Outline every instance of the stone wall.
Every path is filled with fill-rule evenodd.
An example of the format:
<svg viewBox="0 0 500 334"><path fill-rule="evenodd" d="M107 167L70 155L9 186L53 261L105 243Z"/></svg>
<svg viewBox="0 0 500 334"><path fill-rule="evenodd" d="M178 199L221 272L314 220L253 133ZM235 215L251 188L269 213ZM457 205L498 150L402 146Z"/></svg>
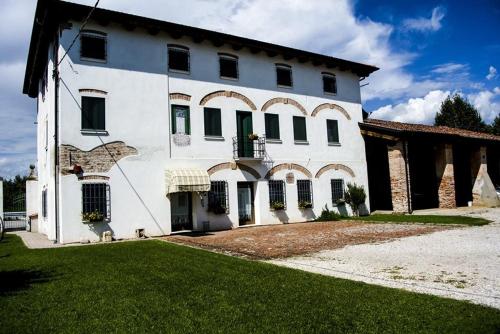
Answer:
<svg viewBox="0 0 500 334"><path fill-rule="evenodd" d="M392 204L394 213L403 213L408 212L411 197L407 180L407 163L404 151L404 144L402 141L398 141L395 145L388 145L388 153L389 169L391 186Z"/></svg>
<svg viewBox="0 0 500 334"><path fill-rule="evenodd" d="M438 191L439 208L455 208L456 206L455 186L453 158L453 148L451 144L445 144L438 146L435 159L436 163L436 171Z"/></svg>

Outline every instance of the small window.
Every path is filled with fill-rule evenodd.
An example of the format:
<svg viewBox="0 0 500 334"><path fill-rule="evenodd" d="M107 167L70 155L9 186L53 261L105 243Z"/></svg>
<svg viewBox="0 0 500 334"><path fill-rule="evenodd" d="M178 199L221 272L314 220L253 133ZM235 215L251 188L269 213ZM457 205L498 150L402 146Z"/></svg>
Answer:
<svg viewBox="0 0 500 334"><path fill-rule="evenodd" d="M279 140L280 138L279 119L279 115L277 114L265 114L265 123L266 139L274 139Z"/></svg>
<svg viewBox="0 0 500 334"><path fill-rule="evenodd" d="M168 64L169 70L188 72L190 71L189 49L184 47L178 46L168 46L168 58L169 56Z"/></svg>
<svg viewBox="0 0 500 334"><path fill-rule="evenodd" d="M327 120L327 133L328 143L332 143L334 144L339 143L338 120Z"/></svg>
<svg viewBox="0 0 500 334"><path fill-rule="evenodd" d="M273 208L279 208L283 209L286 208L286 203L285 182L282 180L270 180L269 182L268 180L269 192L269 199L270 207Z"/></svg>
<svg viewBox="0 0 500 334"><path fill-rule="evenodd" d="M82 96L82 130L105 130L105 98Z"/></svg>
<svg viewBox="0 0 500 334"><path fill-rule="evenodd" d="M335 75L328 73L323 73L322 78L323 76L323 91L326 93L333 94L337 94L337 90L336 77Z"/></svg>
<svg viewBox="0 0 500 334"><path fill-rule="evenodd" d="M216 136L220 137L222 136L221 125L221 111L220 109L212 108L205 108L204 111L204 118L205 136Z"/></svg>
<svg viewBox="0 0 500 334"><path fill-rule="evenodd" d="M235 56L224 54L219 54L220 76L221 78L238 79L239 74L238 71L238 58Z"/></svg>
<svg viewBox="0 0 500 334"><path fill-rule="evenodd" d="M331 182L332 203L332 204L337 206L338 201L342 199L344 199L344 181L341 179L332 179Z"/></svg>
<svg viewBox="0 0 500 334"><path fill-rule="evenodd" d="M277 85L280 86L287 87L291 87L293 86L292 75L292 69L290 66L282 64L276 64Z"/></svg>
<svg viewBox="0 0 500 334"><path fill-rule="evenodd" d="M42 192L42 216L43 218L47 218L47 189L45 188Z"/></svg>
<svg viewBox="0 0 500 334"><path fill-rule="evenodd" d="M190 111L188 106L172 105L172 134L190 134Z"/></svg>
<svg viewBox="0 0 500 334"><path fill-rule="evenodd" d="M82 33L80 37L80 44L81 42L80 51L80 55L82 59L91 60L106 61L107 57L107 45L106 34L98 32L92 32L88 31Z"/></svg>
<svg viewBox="0 0 500 334"><path fill-rule="evenodd" d="M297 141L307 141L306 121L305 117L297 116L293 116L293 122L294 140Z"/></svg>
<svg viewBox="0 0 500 334"><path fill-rule="evenodd" d="M217 214L229 214L228 184L227 181L211 181L211 186L210 190L208 194L208 211Z"/></svg>
<svg viewBox="0 0 500 334"><path fill-rule="evenodd" d="M309 180L297 180L297 181L298 203L300 208L312 208L313 203L312 188L312 182Z"/></svg>
<svg viewBox="0 0 500 334"><path fill-rule="evenodd" d="M82 214L94 213L96 212L102 215L104 220L110 220L110 188L108 184L102 183L87 183L82 185Z"/></svg>

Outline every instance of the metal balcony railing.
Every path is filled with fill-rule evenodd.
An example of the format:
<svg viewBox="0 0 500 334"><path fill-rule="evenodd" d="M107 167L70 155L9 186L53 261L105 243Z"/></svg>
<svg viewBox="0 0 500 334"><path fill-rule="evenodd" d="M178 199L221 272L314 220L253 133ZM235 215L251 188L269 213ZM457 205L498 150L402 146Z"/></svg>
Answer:
<svg viewBox="0 0 500 334"><path fill-rule="evenodd" d="M260 137L256 139L251 139L247 137L233 137L233 157L235 160L244 159L264 159L265 155L265 137Z"/></svg>

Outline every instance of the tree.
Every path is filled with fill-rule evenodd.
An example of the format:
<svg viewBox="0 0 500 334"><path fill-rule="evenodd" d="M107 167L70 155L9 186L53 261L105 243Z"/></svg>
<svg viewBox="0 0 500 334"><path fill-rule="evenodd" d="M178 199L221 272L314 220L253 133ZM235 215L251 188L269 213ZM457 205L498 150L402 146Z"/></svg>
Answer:
<svg viewBox="0 0 500 334"><path fill-rule="evenodd" d="M497 115L493 122L490 126L490 131L492 134L500 136L500 114L498 115Z"/></svg>
<svg viewBox="0 0 500 334"><path fill-rule="evenodd" d="M442 102L440 110L435 117L435 125L440 126L445 126L474 131L485 132L488 130L487 126L482 119L479 113L470 102L462 97L458 94L451 97L449 96Z"/></svg>

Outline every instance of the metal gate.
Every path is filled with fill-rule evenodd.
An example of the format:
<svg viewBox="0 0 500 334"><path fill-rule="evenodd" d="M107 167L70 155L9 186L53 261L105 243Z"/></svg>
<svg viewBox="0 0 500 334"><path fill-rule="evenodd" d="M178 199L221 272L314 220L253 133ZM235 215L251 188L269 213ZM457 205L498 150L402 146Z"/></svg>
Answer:
<svg viewBox="0 0 500 334"><path fill-rule="evenodd" d="M21 193L13 197L12 200L7 203L4 203L4 209L3 218L5 226L5 230L22 230L26 229L26 201L25 194Z"/></svg>

